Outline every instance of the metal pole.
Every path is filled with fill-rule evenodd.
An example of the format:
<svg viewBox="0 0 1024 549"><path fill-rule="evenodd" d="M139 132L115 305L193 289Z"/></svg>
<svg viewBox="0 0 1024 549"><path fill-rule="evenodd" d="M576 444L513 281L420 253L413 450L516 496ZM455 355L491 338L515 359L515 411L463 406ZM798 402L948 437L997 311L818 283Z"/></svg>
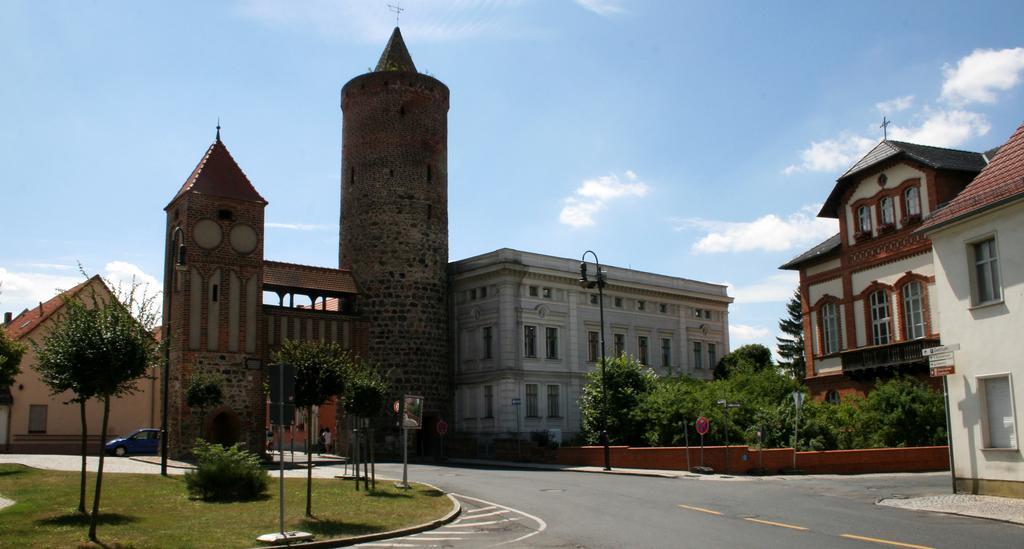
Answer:
<svg viewBox="0 0 1024 549"><path fill-rule="evenodd" d="M944 407L946 416L947 443L949 458L949 464L951 476L952 490L953 495L957 493L956 480L954 462L954 457L952 444L951 421L949 406L949 400L947 376L943 376Z"/></svg>
<svg viewBox="0 0 1024 549"><path fill-rule="evenodd" d="M408 444L407 440L408 430L403 424L402 431L403 429L403 478L402 480L403 488L408 488L407 475L408 455Z"/></svg>
<svg viewBox="0 0 1024 549"><path fill-rule="evenodd" d="M793 456L793 469L796 470L797 468L798 437L798 428L800 413L800 407L797 405L796 410L794 426Z"/></svg>
<svg viewBox="0 0 1024 549"><path fill-rule="evenodd" d="M724 452L725 458L724 473L728 475L729 465L728 460L729 438L728 406L726 403L723 407L724 416L725 438L725 447Z"/></svg>
<svg viewBox="0 0 1024 549"><path fill-rule="evenodd" d="M280 449L279 470L279 491L280 509L279 513L280 525L280 534L286 539L284 524L284 511L285 503L284 480L284 460L283 437L285 389L284 388L284 364L278 365L279 375L279 400L279 428L281 432L282 444L279 444Z"/></svg>
<svg viewBox="0 0 1024 549"><path fill-rule="evenodd" d="M700 451L701 463L701 467L704 467L704 435L700 433Z"/></svg>
<svg viewBox="0 0 1024 549"><path fill-rule="evenodd" d="M687 469L688 473L691 470L690 455L688 439L688 425L684 423L684 437L686 448L686 455Z"/></svg>

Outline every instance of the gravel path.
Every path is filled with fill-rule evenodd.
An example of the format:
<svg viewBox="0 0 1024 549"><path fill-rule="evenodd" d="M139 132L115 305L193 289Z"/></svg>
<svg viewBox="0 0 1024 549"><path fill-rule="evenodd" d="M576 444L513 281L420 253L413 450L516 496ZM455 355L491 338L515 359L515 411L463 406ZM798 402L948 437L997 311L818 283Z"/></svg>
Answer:
<svg viewBox="0 0 1024 549"><path fill-rule="evenodd" d="M881 500L877 504L907 509L947 513L1005 521L1024 525L1024 500L1020 499L963 494L940 495L902 499L898 498L890 498Z"/></svg>

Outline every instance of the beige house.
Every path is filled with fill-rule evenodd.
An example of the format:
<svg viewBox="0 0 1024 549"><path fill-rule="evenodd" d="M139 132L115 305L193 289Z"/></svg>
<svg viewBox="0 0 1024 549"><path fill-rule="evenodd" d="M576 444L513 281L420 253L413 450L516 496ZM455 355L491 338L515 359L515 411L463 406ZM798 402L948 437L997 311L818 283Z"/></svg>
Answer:
<svg viewBox="0 0 1024 549"><path fill-rule="evenodd" d="M1024 329L1024 158L1024 128L1023 124L976 179L959 195L925 222L921 230L932 240L938 312L942 320L942 345L960 345L953 355L955 372L947 377L951 418L951 439L957 491L1024 498L1024 459L1020 446L1021 405L1024 401L1024 359L1020 342Z"/></svg>
<svg viewBox="0 0 1024 549"><path fill-rule="evenodd" d="M53 396L33 368L37 358L31 342L41 344L60 316L66 298L79 298L89 304L92 291L102 300L111 299L112 293L99 276L93 277L4 323L3 328L11 339L20 341L28 347L21 364L21 372L15 379L5 404L0 400L0 451L8 453L77 453L80 449L81 423L79 405L69 402L73 395L69 392ZM159 427L159 400L158 369L153 367L149 377L138 380L136 393L112 401L106 439L130 433L141 427ZM94 452L100 438L99 430L102 418L102 404L94 400L87 403L87 423L89 434L90 453Z"/></svg>

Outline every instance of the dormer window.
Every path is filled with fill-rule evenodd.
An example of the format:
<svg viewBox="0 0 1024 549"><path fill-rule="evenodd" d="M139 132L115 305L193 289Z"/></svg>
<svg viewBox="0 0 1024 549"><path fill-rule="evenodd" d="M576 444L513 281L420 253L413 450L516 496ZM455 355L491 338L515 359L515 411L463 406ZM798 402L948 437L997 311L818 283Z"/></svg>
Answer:
<svg viewBox="0 0 1024 549"><path fill-rule="evenodd" d="M904 193L904 199L906 206L907 215L911 217L916 216L920 216L921 212L918 187L914 186L907 189Z"/></svg>
<svg viewBox="0 0 1024 549"><path fill-rule="evenodd" d="M885 197L881 199L880 204L882 223L883 226L888 225L893 225L895 221L894 201L892 197Z"/></svg>
<svg viewBox="0 0 1024 549"><path fill-rule="evenodd" d="M872 229L872 225L870 208L867 206L862 206L858 208L858 222L859 232L869 234Z"/></svg>

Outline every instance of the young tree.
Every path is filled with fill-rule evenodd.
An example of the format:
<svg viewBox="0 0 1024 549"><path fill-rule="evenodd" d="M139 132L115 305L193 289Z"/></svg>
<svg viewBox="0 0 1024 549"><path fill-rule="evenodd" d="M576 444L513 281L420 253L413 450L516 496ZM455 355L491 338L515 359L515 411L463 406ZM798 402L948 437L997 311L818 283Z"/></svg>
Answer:
<svg viewBox="0 0 1024 549"><path fill-rule="evenodd" d="M787 316L779 320L779 328L787 337L777 337L779 355L781 359L779 366L788 372L796 379L802 382L805 376L804 337L803 333L801 297L798 288L791 299L787 304Z"/></svg>
<svg viewBox="0 0 1024 549"><path fill-rule="evenodd" d="M9 388L13 383L15 378L20 372L20 363L26 349L25 345L8 337L4 328L0 326L0 390Z"/></svg>
<svg viewBox="0 0 1024 549"><path fill-rule="evenodd" d="M65 302L63 313L45 339L39 353L39 374L56 394L71 389L82 408L84 440L84 403L89 398L99 398L103 404L99 449L99 461L90 522L89 539L96 541L96 530L101 499L105 440L111 399L131 393L135 390L135 383L158 358L158 344L150 333L157 319L153 296L148 296L134 281L128 291L115 291L109 299L101 298L92 287L89 296L89 306L76 299L70 299Z"/></svg>
<svg viewBox="0 0 1024 549"><path fill-rule="evenodd" d="M610 441L634 445L641 444L645 435L642 425L636 421L633 412L653 387L657 378L654 372L631 357L623 355L615 358L608 359L605 365L605 372L608 400L605 404L602 386L602 378L600 366L587 374L588 382L583 390L579 401L582 415L583 431L588 441L593 444L600 443L600 434L603 421L603 405L607 405L607 432Z"/></svg>
<svg viewBox="0 0 1024 549"><path fill-rule="evenodd" d="M307 476L306 517L312 517L311 495L312 491L312 446L313 442L312 423L313 407L326 403L331 397L343 394L345 387L345 374L352 357L339 345L332 342L302 341L288 340L274 355L274 360L279 363L291 364L295 370L295 406L305 411L307 438L306 446L307 458Z"/></svg>
<svg viewBox="0 0 1024 549"><path fill-rule="evenodd" d="M347 385L344 400L344 407L346 412L357 418L371 419L381 412L389 387L384 375L373 365L357 359L351 362L347 374ZM372 435L366 436L368 452L371 459L370 467L372 472L374 469L372 461L373 453L371 445L373 444ZM357 471L356 480L356 486L358 490L359 476ZM375 487L375 477L373 483Z"/></svg>

